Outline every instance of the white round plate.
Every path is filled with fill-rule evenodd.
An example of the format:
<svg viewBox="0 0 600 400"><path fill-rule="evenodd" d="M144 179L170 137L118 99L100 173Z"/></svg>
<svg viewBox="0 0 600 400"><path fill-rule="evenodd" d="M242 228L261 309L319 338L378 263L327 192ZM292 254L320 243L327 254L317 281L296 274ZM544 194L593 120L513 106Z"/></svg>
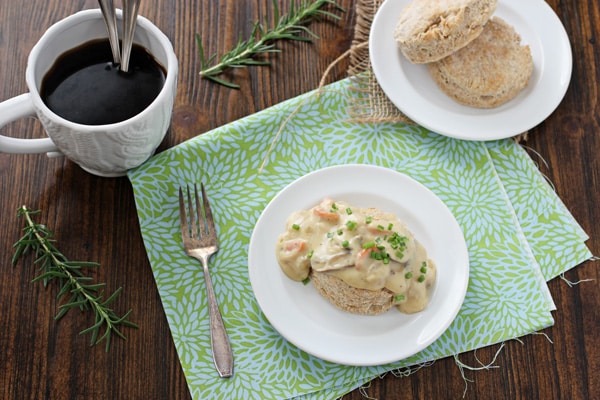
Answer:
<svg viewBox="0 0 600 400"><path fill-rule="evenodd" d="M514 27L521 37L522 43L530 46L534 67L531 79L527 87L514 99L496 108L484 109L463 106L444 94L430 76L426 66L414 64L408 61L398 48L393 35L398 16L410 0L387 0L382 4L373 21L369 38L370 58L374 74L380 86L394 105L415 122L430 130L446 136L467 140L495 140L515 136L532 128L547 118L556 108L564 97L570 81L572 69L572 56L570 44L563 25L549 5L543 0L499 0L495 14Z"/></svg>
<svg viewBox="0 0 600 400"><path fill-rule="evenodd" d="M365 165L341 165L318 170L293 182L272 199L257 222L250 241L248 260L250 281L257 301L267 319L280 334L299 348L322 359L340 364L362 366L385 364L403 359L420 351L437 339L450 325L462 305L468 284L469 262L467 247L460 227L444 203L428 189L408 176L385 168ZM278 265L275 254L277 238L285 230L285 221L293 211L311 208L327 196L339 200L343 200L357 207L374 207L397 214L425 247L439 270L431 301L424 311L410 315L402 314L394 308L379 316L362 316L340 311L319 295L311 283L305 285L287 278Z"/></svg>

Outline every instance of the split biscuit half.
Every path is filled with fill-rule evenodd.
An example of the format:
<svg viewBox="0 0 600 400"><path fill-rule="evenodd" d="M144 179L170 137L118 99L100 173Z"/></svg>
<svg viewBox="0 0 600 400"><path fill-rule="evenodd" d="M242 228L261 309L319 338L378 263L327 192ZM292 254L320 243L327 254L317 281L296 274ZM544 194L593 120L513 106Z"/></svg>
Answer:
<svg viewBox="0 0 600 400"><path fill-rule="evenodd" d="M491 108L499 106L514 98L528 85L533 69L533 62L529 45L522 46L520 36L515 32L514 28L498 17L494 17L486 24L482 33L468 45L454 53L438 61L427 65L429 72L440 89L454 100L464 105L480 108Z"/></svg>
<svg viewBox="0 0 600 400"><path fill-rule="evenodd" d="M394 30L394 37L405 57L413 63L421 64L437 61L465 46L481 34L484 26L496 9L497 0L414 0L401 11Z"/></svg>

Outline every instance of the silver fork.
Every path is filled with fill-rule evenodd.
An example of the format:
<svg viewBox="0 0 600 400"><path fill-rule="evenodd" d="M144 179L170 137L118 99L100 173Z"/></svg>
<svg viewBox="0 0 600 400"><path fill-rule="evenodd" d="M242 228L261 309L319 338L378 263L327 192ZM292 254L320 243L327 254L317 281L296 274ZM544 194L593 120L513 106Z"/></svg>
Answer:
<svg viewBox="0 0 600 400"><path fill-rule="evenodd" d="M201 261L203 268L209 306L211 348L216 368L221 378L231 377L233 373L233 357L228 336L225 329L209 273L208 264L210 257L218 251L218 242L213 217L203 184L201 184L202 197L203 203L200 202L197 188L194 184L194 199L191 195L189 185L184 196L184 189L179 188L179 202L181 229L184 249L187 255Z"/></svg>

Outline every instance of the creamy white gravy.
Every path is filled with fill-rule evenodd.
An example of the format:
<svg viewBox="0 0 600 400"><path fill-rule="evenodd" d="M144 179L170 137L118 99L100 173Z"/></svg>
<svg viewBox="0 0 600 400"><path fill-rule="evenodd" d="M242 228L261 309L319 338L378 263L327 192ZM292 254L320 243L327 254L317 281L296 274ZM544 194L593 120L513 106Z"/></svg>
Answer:
<svg viewBox="0 0 600 400"><path fill-rule="evenodd" d="M308 210L300 210L291 214L287 220L285 232L279 236L276 249L277 259L284 273L291 279L298 281L308 279L311 268L317 271L329 273L341 279L349 285L360 289L377 290L385 288L394 293L394 303L400 311L406 313L413 313L423 310L428 304L436 277L436 268L434 262L428 258L426 250L414 237L405 224L393 215L374 208L362 208L354 207L342 201L336 201L326 198L318 205Z"/></svg>

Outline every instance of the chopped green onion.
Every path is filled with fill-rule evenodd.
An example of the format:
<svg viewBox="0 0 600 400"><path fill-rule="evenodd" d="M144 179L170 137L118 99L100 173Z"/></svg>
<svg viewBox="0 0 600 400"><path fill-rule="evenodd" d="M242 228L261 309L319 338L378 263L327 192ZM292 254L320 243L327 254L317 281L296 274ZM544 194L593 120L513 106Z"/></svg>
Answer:
<svg viewBox="0 0 600 400"><path fill-rule="evenodd" d="M393 223L389 223L387 230L390 230L391 231L393 227Z"/></svg>
<svg viewBox="0 0 600 400"><path fill-rule="evenodd" d="M331 207L331 211L334 212L338 210L338 208L336 204L334 202Z"/></svg>
<svg viewBox="0 0 600 400"><path fill-rule="evenodd" d="M355 221L348 221L346 222L346 226L347 226L349 230L354 230L356 228L357 224Z"/></svg>
<svg viewBox="0 0 600 400"><path fill-rule="evenodd" d="M395 254L398 259L402 259L404 257L404 253L401 251L396 251L396 253Z"/></svg>
<svg viewBox="0 0 600 400"><path fill-rule="evenodd" d="M343 234L343 230L342 229L338 229L337 233L338 235L342 235Z"/></svg>
<svg viewBox="0 0 600 400"><path fill-rule="evenodd" d="M407 272L405 275L405 279L411 279L413 275L413 273L411 272Z"/></svg>
<svg viewBox="0 0 600 400"><path fill-rule="evenodd" d="M306 285L310 282L310 278L308 277L303 280L302 281L303 284Z"/></svg>
<svg viewBox="0 0 600 400"><path fill-rule="evenodd" d="M401 295L399 294L394 296L394 302L400 302L405 300L406 299L405 295Z"/></svg>
<svg viewBox="0 0 600 400"><path fill-rule="evenodd" d="M352 210L349 206L347 209L346 207L346 211L347 215L352 215Z"/></svg>
<svg viewBox="0 0 600 400"><path fill-rule="evenodd" d="M301 229L299 228L301 227L297 224L293 224L292 227L292 229L297 230Z"/></svg>
<svg viewBox="0 0 600 400"><path fill-rule="evenodd" d="M420 272L423 274L425 274L427 271L427 267L423 266L420 268Z"/></svg>
<svg viewBox="0 0 600 400"><path fill-rule="evenodd" d="M426 278L425 277L424 275L420 275L418 279L418 282L422 283L423 282L424 282Z"/></svg>
<svg viewBox="0 0 600 400"><path fill-rule="evenodd" d="M310 250L307 255L307 258L310 258L308 259L312 258L314 251L315 250Z"/></svg>
<svg viewBox="0 0 600 400"><path fill-rule="evenodd" d="M372 216L367 216L365 222L367 223L365 224L370 224L372 222L373 218Z"/></svg>
<svg viewBox="0 0 600 400"><path fill-rule="evenodd" d="M405 236L402 236L395 232L387 239L390 244L390 246L394 249L404 250L406 247L406 243L409 239Z"/></svg>
<svg viewBox="0 0 600 400"><path fill-rule="evenodd" d="M378 230L383 231L385 229L383 225L378 225L377 228Z"/></svg>
<svg viewBox="0 0 600 400"><path fill-rule="evenodd" d="M347 240L343 240L345 241L341 241L343 242L341 243L344 248L347 248L349 245L349 241Z"/></svg>
<svg viewBox="0 0 600 400"><path fill-rule="evenodd" d="M328 232L327 234L327 238L331 239L332 237L333 239L334 233L332 232Z"/></svg>
<svg viewBox="0 0 600 400"><path fill-rule="evenodd" d="M362 246L363 249L366 249L371 248L376 246L376 243L373 241L365 243Z"/></svg>

